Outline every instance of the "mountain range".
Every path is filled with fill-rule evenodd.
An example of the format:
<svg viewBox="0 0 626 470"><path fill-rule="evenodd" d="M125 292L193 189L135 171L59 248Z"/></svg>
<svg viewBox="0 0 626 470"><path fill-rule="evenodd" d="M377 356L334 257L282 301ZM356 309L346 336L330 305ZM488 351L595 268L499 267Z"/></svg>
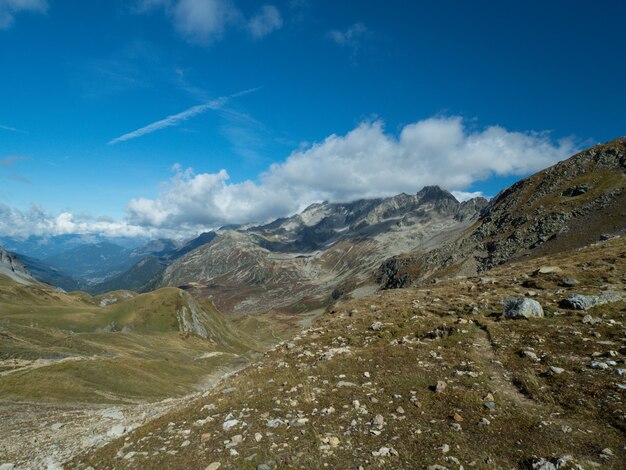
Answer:
<svg viewBox="0 0 626 470"><path fill-rule="evenodd" d="M533 468L621 468L625 417L623 403L626 345L624 339L626 232L626 137L588 149L514 184L491 200L476 198L461 202L444 189L430 185L413 194L343 203L317 203L292 216L266 224L223 227L187 241L156 240L122 246L110 240L70 238L66 251L55 238L37 259L0 250L0 409L9 423L0 429L0 457L36 468L234 468L319 468L322 460L332 469L358 465L386 468ZM22 444L37 440L37 449ZM80 290L102 291L98 296Z"/></svg>
<svg viewBox="0 0 626 470"><path fill-rule="evenodd" d="M521 256L536 256L587 244L603 235L617 233L624 228L624 139L593 147L517 183L489 201L481 197L460 203L447 191L435 186L427 187L412 195L404 194L382 199L361 200L347 203L316 203L297 214L258 226L227 227L206 233L180 244L166 239L150 241L130 249L102 239L60 252L56 242L44 253L54 253L40 260L25 255L22 259L38 280L70 290L82 289L95 294L120 289L129 289L143 292L162 287L181 287L200 298L212 298L221 311L235 313L259 313L272 310L305 311L321 307L352 292L362 293L377 287L401 287L440 276L443 271L449 276L480 272Z"/></svg>

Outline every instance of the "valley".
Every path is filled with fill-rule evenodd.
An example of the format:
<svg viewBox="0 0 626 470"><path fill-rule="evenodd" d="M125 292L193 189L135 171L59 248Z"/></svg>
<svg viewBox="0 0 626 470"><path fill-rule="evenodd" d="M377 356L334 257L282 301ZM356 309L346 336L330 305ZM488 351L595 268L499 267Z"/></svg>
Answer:
<svg viewBox="0 0 626 470"><path fill-rule="evenodd" d="M490 201L480 197L459 202L450 192L431 185L413 194L344 203L316 203L297 214L262 225L224 227L178 243L158 239L131 249L114 247L101 240L44 258L72 263L57 267L0 250L0 456L16 468L178 468L219 469L326 468L523 468L536 469L621 468L624 432L626 273L626 138L591 148L516 183ZM82 276L99 263L108 280L89 284L88 290L111 289L97 294L61 289L65 271Z"/></svg>

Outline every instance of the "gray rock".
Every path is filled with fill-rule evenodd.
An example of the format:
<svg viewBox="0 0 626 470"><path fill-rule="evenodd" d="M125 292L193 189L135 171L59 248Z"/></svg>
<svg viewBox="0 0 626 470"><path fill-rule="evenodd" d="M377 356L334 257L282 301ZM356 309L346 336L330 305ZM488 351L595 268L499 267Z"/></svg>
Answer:
<svg viewBox="0 0 626 470"><path fill-rule="evenodd" d="M590 368L600 370L605 370L609 369L609 365L603 362L597 361L592 361L589 366Z"/></svg>
<svg viewBox="0 0 626 470"><path fill-rule="evenodd" d="M535 352L528 350L524 350L520 352L520 356L523 357L527 358L533 361L538 362L540 361L540 359Z"/></svg>
<svg viewBox="0 0 626 470"><path fill-rule="evenodd" d="M266 425L271 428L276 428L283 424L287 424L284 421L278 418L274 418L276 419L271 419L267 420Z"/></svg>
<svg viewBox="0 0 626 470"><path fill-rule="evenodd" d="M255 468L258 470L271 470L271 468L268 464L262 463L264 464L260 464Z"/></svg>
<svg viewBox="0 0 626 470"><path fill-rule="evenodd" d="M239 420L235 419L231 419L226 421L223 423L223 430L226 431L227 431L239 424Z"/></svg>
<svg viewBox="0 0 626 470"><path fill-rule="evenodd" d="M602 323L602 320L599 318L595 318L590 315L585 315L582 320L582 323L587 324L593 325Z"/></svg>
<svg viewBox="0 0 626 470"><path fill-rule="evenodd" d="M561 303L561 307L579 310L586 310L595 306L599 304L599 296L588 296L577 294L564 299Z"/></svg>
<svg viewBox="0 0 626 470"><path fill-rule="evenodd" d="M584 194L590 190L591 186L587 183L583 183L578 185L566 189L566 190L562 192L562 195L568 197L575 197Z"/></svg>
<svg viewBox="0 0 626 470"><path fill-rule="evenodd" d="M382 330L384 326L381 322L377 321L378 322L375 322L370 325L370 329L374 331L378 331Z"/></svg>
<svg viewBox="0 0 626 470"><path fill-rule="evenodd" d="M522 297L510 297L504 300L504 314L505 318L512 319L525 318L529 319L544 316L543 310L540 304L535 300Z"/></svg>
<svg viewBox="0 0 626 470"><path fill-rule="evenodd" d="M118 437L123 435L126 431L126 427L120 424L116 425L114 425L108 432L107 434L112 437Z"/></svg>
<svg viewBox="0 0 626 470"><path fill-rule="evenodd" d="M586 310L595 306L615 302L622 301L623 295L617 292L608 291L599 296L589 296L577 294L564 299L561 303L561 307L579 310Z"/></svg>
<svg viewBox="0 0 626 470"><path fill-rule="evenodd" d="M532 465L532 469L535 470L557 470L557 466L553 463L551 461L547 460L544 458L538 458L533 460Z"/></svg>
<svg viewBox="0 0 626 470"><path fill-rule="evenodd" d="M562 279L560 284L565 287L573 287L579 284L579 281L574 278L566 278Z"/></svg>

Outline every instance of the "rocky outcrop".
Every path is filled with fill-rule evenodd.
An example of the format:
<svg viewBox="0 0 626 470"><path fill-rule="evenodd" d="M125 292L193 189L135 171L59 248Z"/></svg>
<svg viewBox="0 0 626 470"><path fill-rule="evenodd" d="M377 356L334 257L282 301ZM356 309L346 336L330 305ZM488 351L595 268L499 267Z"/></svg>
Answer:
<svg viewBox="0 0 626 470"><path fill-rule="evenodd" d="M34 282L30 272L21 260L15 255L7 251L0 247L0 275L5 275L22 284L29 284Z"/></svg>
<svg viewBox="0 0 626 470"><path fill-rule="evenodd" d="M500 193L483 212L480 220L453 242L437 248L426 254L403 255L383 263L378 271L382 286L389 288L417 283L436 277L480 272L524 256L538 256L584 246L608 234L617 234L626 232L626 159L626 137L593 147L536 174L522 180Z"/></svg>

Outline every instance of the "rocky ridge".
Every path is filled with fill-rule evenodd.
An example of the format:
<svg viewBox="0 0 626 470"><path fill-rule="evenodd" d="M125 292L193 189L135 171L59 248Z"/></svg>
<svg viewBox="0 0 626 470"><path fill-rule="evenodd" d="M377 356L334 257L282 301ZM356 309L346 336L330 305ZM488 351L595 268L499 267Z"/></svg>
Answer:
<svg viewBox="0 0 626 470"><path fill-rule="evenodd" d="M526 256L538 256L587 245L607 235L624 233L626 225L626 137L604 144L595 146L536 174L522 180L502 192L492 200L478 221L457 239L427 253L404 254L387 260L380 266L377 277L380 284L387 288L403 287L435 277L481 272L515 259Z"/></svg>
<svg viewBox="0 0 626 470"><path fill-rule="evenodd" d="M227 312L259 313L273 309L308 310L327 305L333 299L350 292L360 285L371 283L371 275L384 259L391 255L414 251L426 251L454 238L463 230L470 226L487 204L485 199L479 198L460 203L448 192L436 187L427 187L414 195L401 194L387 199L365 200L342 204L321 203L312 205L299 214L261 226L246 228L219 230L214 239L185 255L166 268L154 286L181 286L200 297L212 297L220 310Z"/></svg>

